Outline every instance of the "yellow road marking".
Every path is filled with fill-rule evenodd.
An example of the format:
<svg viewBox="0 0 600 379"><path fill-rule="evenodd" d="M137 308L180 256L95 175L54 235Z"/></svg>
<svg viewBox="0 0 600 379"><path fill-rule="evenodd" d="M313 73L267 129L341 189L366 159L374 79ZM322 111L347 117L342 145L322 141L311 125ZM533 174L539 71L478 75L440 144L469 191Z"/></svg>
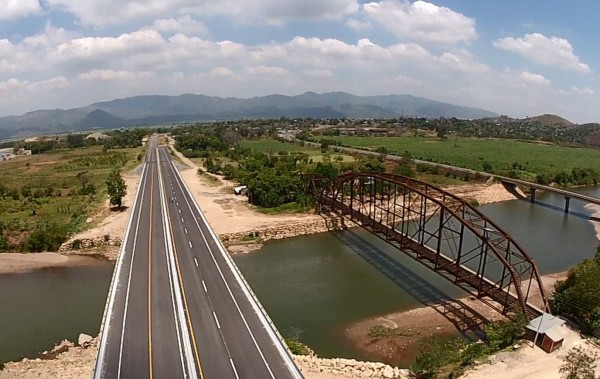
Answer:
<svg viewBox="0 0 600 379"><path fill-rule="evenodd" d="M151 187L150 210L149 239L148 256L149 262L148 275L148 335L149 357L149 375L150 379L154 378L153 377L152 350L152 328L151 305L151 293L152 263L152 223L153 203L154 181L154 164L152 168Z"/></svg>
<svg viewBox="0 0 600 379"><path fill-rule="evenodd" d="M182 276L180 270L179 262L177 252L175 240L173 232L172 225L170 217L168 221L169 226L169 230L173 243L173 247L176 264L176 267L179 278L181 284L181 288L186 312L187 321L191 331L191 335L195 354L201 378L203 379L203 372L201 364L193 327L190 316L189 309L185 292Z"/></svg>

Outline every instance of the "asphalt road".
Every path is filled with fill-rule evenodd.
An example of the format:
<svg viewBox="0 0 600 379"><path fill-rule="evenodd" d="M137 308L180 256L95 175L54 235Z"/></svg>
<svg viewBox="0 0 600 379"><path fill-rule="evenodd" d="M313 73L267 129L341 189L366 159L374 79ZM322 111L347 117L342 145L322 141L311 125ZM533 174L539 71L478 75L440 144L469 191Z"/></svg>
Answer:
<svg viewBox="0 0 600 379"><path fill-rule="evenodd" d="M104 317L100 345L94 374L94 378L259 378L303 378L274 329L231 259L223 249L193 199L165 147L157 146L155 138L151 138L121 255L116 267Z"/></svg>

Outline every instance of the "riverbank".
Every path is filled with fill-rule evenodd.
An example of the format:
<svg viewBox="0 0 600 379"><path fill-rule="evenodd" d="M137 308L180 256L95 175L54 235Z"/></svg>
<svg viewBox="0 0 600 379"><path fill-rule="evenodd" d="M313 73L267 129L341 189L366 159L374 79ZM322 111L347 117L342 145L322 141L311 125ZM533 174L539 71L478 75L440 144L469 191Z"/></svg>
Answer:
<svg viewBox="0 0 600 379"><path fill-rule="evenodd" d="M49 351L41 354L38 358L6 363L4 370L0 370L0 379L7 379L18 378L22 379L45 378L74 379L87 379L92 376L98 345L98 338L92 338L81 334L77 344L66 340L62 341ZM411 373L407 370L403 370L377 362L364 362L348 359L325 359L312 356L293 356L294 360L306 379L338 379L371 378L389 378L406 379L411 378Z"/></svg>
<svg viewBox="0 0 600 379"><path fill-rule="evenodd" d="M429 304L415 309L364 319L346 326L341 331L344 339L363 355L369 359L383 362L390 365L406 367L411 364L419 353L419 341L430 336L453 336L462 334L475 339L483 335L485 325L490 321L495 321L503 319L502 315L472 296L454 300L450 299L442 302ZM546 275L541 278L546 296L552 292L557 281L566 279L568 272ZM377 328L386 332L373 333Z"/></svg>
<svg viewBox="0 0 600 379"><path fill-rule="evenodd" d="M40 269L49 268L68 267L82 265L92 265L98 263L97 259L91 257L77 256L67 256L56 253L44 252L46 253L0 253L0 274L24 273Z"/></svg>

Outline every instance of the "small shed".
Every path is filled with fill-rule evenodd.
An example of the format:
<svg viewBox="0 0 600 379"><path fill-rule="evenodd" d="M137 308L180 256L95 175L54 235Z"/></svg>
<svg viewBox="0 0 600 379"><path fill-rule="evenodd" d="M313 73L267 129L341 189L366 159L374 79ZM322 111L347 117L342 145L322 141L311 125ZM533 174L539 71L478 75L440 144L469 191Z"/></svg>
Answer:
<svg viewBox="0 0 600 379"><path fill-rule="evenodd" d="M527 333L527 338L533 341L543 350L548 353L550 353L561 347L567 334L566 330L564 328L565 321L548 313L543 313L542 315L532 320L526 325Z"/></svg>

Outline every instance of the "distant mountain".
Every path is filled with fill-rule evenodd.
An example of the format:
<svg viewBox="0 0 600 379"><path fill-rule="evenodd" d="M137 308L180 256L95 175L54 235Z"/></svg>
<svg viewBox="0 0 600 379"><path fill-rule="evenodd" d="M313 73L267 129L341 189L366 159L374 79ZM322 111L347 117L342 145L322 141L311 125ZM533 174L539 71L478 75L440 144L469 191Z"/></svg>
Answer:
<svg viewBox="0 0 600 379"><path fill-rule="evenodd" d="M92 104L85 107L67 110L41 110L27 113L21 116L0 117L0 138L96 129L183 122L221 120L233 120L243 118L277 118L281 117L300 118L306 117L321 118L369 118L424 117L428 118L451 117L469 119L497 117L495 113L476 108L465 107L407 95L369 96L363 97L341 92L318 94L310 91L297 96L272 95L247 99L211 97L203 95L186 94L178 96L138 96Z"/></svg>

